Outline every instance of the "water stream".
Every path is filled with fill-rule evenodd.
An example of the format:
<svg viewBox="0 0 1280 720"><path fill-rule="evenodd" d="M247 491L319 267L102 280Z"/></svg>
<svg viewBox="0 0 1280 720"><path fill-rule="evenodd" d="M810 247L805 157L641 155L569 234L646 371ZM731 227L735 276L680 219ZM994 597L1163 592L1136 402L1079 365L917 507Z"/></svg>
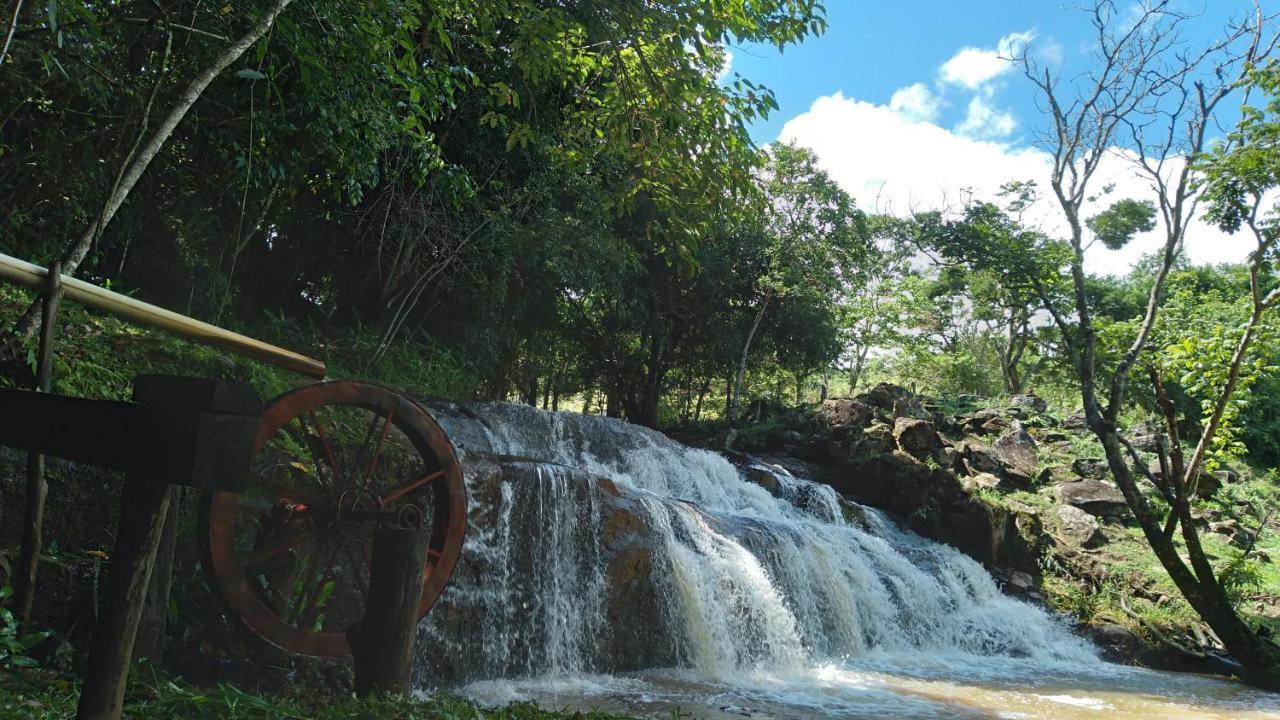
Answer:
<svg viewBox="0 0 1280 720"><path fill-rule="evenodd" d="M1005 595L980 565L952 548L907 533L877 511L841 500L830 488L776 472L767 487L748 481L723 456L678 445L658 433L614 420L505 404L470 404L433 407L463 456L471 497L471 523L463 562L444 598L423 623L417 667L422 691L449 689L490 705L531 698L548 707L601 708L662 718L678 707L700 717L811 718L888 717L990 718L1155 717L1280 717L1280 698L1226 681L1117 666L1100 661L1094 648L1045 610Z"/></svg>

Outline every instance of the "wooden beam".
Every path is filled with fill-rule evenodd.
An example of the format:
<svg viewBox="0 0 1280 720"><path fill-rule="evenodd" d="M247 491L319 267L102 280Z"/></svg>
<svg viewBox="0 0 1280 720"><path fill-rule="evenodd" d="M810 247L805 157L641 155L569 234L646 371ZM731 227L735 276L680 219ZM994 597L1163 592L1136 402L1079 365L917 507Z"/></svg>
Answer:
<svg viewBox="0 0 1280 720"><path fill-rule="evenodd" d="M197 342L219 348L314 378L323 379L326 374L325 364L318 360L113 292L70 276L62 275L62 283L67 298L83 304L118 316L129 321L170 332ZM41 292L47 285L47 271L40 266L0 253L0 278Z"/></svg>

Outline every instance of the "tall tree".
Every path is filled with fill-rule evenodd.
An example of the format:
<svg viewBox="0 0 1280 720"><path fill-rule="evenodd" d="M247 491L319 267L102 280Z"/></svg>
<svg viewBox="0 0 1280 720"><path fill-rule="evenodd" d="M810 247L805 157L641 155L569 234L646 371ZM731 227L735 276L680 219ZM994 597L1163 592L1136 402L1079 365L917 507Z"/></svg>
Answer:
<svg viewBox="0 0 1280 720"><path fill-rule="evenodd" d="M1166 1L1143 3L1131 17L1109 0L1102 0L1087 11L1096 36L1093 68L1072 81L1037 62L1028 49L1015 59L1045 100L1052 129L1045 142L1052 157L1051 189L1069 227L1072 314L1047 303L1078 376L1087 424L1104 448L1109 468L1154 553L1186 599L1245 668L1246 680L1266 687L1280 688L1280 649L1248 627L1236 613L1202 547L1186 500L1166 496L1171 509L1162 523L1159 509L1142 492L1134 466L1145 468L1117 425L1132 371L1146 349L1161 306L1165 281L1182 248L1188 224L1197 205L1196 174L1191 160L1203 151L1216 107L1245 81L1249 67L1266 58L1276 42L1262 33L1271 19L1258 14L1230 27L1224 38L1201 51L1188 51L1181 43L1180 27L1185 18ZM1098 353L1098 337L1084 267L1088 227L1082 213L1101 162L1126 140L1139 168L1151 182L1154 202L1163 222L1163 245L1144 314L1122 356L1104 369ZM1092 228L1108 246L1126 242L1124 228L1137 229L1144 224L1131 205L1108 214L1109 222L1092 222ZM1184 560L1173 534L1179 525L1188 561Z"/></svg>
<svg viewBox="0 0 1280 720"><path fill-rule="evenodd" d="M865 217L856 207L852 198L818 167L816 156L809 150L791 144L779 144L771 147L764 182L769 209L761 229L766 245L756 282L756 296L749 311L750 323L737 361L727 415L731 423L737 419L743 383L752 346L763 319L772 304L789 297L810 294L835 300L851 276L854 263L865 255Z"/></svg>

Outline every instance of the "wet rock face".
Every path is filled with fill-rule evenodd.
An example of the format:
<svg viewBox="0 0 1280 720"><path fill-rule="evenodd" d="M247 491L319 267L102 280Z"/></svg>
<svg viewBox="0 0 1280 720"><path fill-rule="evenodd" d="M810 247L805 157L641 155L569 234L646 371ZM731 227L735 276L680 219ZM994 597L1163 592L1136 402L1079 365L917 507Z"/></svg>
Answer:
<svg viewBox="0 0 1280 720"><path fill-rule="evenodd" d="M655 535L634 491L616 485L608 479L577 469L471 452L466 461L470 499L468 539L462 559L448 589L421 625L416 671L438 683L524 673L546 667L574 669L574 663L588 662L592 668L620 671L675 664L680 660L678 639L669 636L670 624L663 621L664 604L656 589L655 574L663 572L664 558L655 545Z"/></svg>
<svg viewBox="0 0 1280 720"><path fill-rule="evenodd" d="M1077 507L1093 515L1108 516L1120 516L1127 512L1127 506L1123 494L1114 484L1096 479L1081 478L1076 481L1058 484L1054 488L1054 495L1060 503Z"/></svg>

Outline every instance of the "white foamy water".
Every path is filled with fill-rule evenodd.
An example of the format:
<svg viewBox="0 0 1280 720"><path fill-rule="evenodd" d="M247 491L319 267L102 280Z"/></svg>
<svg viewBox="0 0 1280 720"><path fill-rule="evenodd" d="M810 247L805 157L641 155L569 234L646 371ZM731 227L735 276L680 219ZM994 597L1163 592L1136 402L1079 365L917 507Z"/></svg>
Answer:
<svg viewBox="0 0 1280 720"><path fill-rule="evenodd" d="M440 606L425 620L419 667L424 692L441 686L493 705L529 697L550 707L600 708L661 717L678 707L705 717L1262 717L1280 714L1277 698L1222 681L1137 670L1103 663L1091 646L1045 610L1006 596L980 565L957 551L900 529L876 510L853 507L825 486L781 475L774 493L744 479L723 456L678 445L658 433L613 420L504 404L436 407L438 417L467 460L504 455L503 464L525 468L486 495L473 487L472 525L462 566ZM640 524L627 548L609 547L607 524Z"/></svg>

